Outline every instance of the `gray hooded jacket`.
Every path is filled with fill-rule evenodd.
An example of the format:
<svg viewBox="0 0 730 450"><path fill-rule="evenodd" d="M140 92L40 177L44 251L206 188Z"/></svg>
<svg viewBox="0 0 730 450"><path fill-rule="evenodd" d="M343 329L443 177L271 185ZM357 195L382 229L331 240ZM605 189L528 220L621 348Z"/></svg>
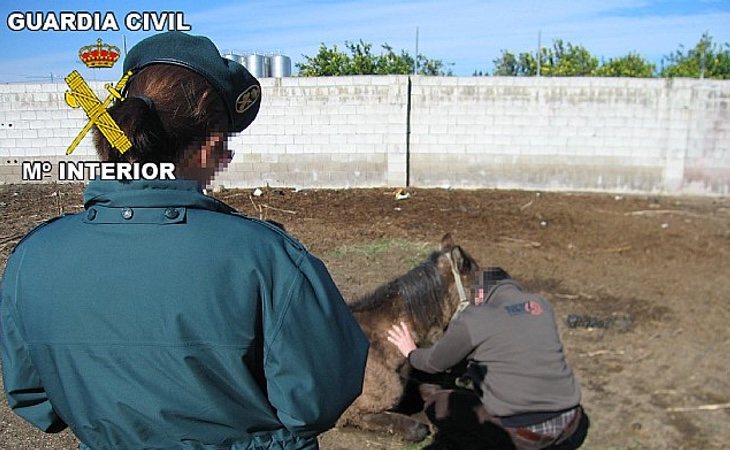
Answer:
<svg viewBox="0 0 730 450"><path fill-rule="evenodd" d="M443 337L433 347L414 350L409 356L409 361L415 368L430 373L442 372L467 358L475 371L470 372L480 374L475 381L475 386L479 386L482 401L488 412L496 416L511 416L519 414L560 411L577 406L581 399L580 387L565 359L552 307L547 300L538 295L526 293L520 285L511 279L500 282L488 292L484 303L478 306L471 305L452 321Z"/></svg>

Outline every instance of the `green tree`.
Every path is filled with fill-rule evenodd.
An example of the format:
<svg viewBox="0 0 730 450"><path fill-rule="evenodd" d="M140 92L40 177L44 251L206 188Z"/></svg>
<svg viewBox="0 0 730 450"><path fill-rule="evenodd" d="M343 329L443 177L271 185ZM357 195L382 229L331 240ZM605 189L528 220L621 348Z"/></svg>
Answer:
<svg viewBox="0 0 730 450"><path fill-rule="evenodd" d="M493 61L495 66L493 73L496 76L516 76L525 75L521 73L523 66L519 64L518 57L506 50L502 50L502 55Z"/></svg>
<svg viewBox="0 0 730 450"><path fill-rule="evenodd" d="M552 47L544 47L540 49L540 74L546 76L587 76L592 75L599 65L598 59L582 46L569 43L565 44L562 40L554 40ZM537 53L521 53L516 56L511 52L503 50L501 56L493 61L495 66L494 75L507 76L537 76Z"/></svg>
<svg viewBox="0 0 730 450"><path fill-rule="evenodd" d="M323 76L407 74L413 73L414 65L414 59L405 49L397 53L386 43L381 46L382 51L378 54L373 54L372 45L361 40L356 43L345 41L345 47L349 53L339 50L335 44L331 49L322 43L317 54L313 56L304 55L305 62L296 64L300 76ZM424 75L452 75L451 71L442 60L428 58L419 53L418 58L418 73Z"/></svg>
<svg viewBox="0 0 730 450"><path fill-rule="evenodd" d="M730 43L721 44L714 42L712 37L708 33L704 33L699 42L691 49L685 52L682 45L676 52L664 57L663 62L664 67L661 72L661 77L680 77L699 78L702 74L705 78L726 79L730 79Z"/></svg>
<svg viewBox="0 0 730 450"><path fill-rule="evenodd" d="M590 76L597 68L599 64L598 58L592 55L587 49L582 46L569 43L565 45L562 40L556 40L553 44L552 48L541 48L541 74L545 76Z"/></svg>
<svg viewBox="0 0 730 450"><path fill-rule="evenodd" d="M505 50L502 50L502 54L500 58L493 60L495 67L492 75L499 76L534 76L537 74L536 67L537 69L536 57L529 53L521 53L517 55Z"/></svg>
<svg viewBox="0 0 730 450"><path fill-rule="evenodd" d="M372 74L376 73L377 61L377 57L371 54L372 44L365 43L361 40L357 43L346 42L345 44L350 52L350 69L348 75L353 74Z"/></svg>
<svg viewBox="0 0 730 450"><path fill-rule="evenodd" d="M300 76L331 76L342 75L349 72L351 63L348 55L338 49L336 43L331 49L322 43L317 54L313 57L305 56L306 62L296 64Z"/></svg>
<svg viewBox="0 0 730 450"><path fill-rule="evenodd" d="M594 74L601 77L623 77L646 78L650 78L654 76L657 67L638 54L632 52L624 56L616 58L612 58L607 62L598 67Z"/></svg>
<svg viewBox="0 0 730 450"><path fill-rule="evenodd" d="M379 74L407 74L412 73L413 70L414 60L408 53L403 50L397 55L390 46L384 43L382 47L385 53L382 53L376 57L376 68L374 73Z"/></svg>
<svg viewBox="0 0 730 450"><path fill-rule="evenodd" d="M453 74L451 69L445 66L453 64L449 63L445 63L439 59L430 59L419 53L418 58L418 69L417 73L420 75L433 76L452 76Z"/></svg>

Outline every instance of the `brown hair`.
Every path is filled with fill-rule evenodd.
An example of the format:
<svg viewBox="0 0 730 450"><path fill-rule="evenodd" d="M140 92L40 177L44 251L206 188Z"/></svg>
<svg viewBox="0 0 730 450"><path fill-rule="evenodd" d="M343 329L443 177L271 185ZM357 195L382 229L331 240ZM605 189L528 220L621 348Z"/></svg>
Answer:
<svg viewBox="0 0 730 450"><path fill-rule="evenodd" d="M111 116L132 143L132 147L123 154L111 146L107 139L94 126L94 143L101 161L158 162L170 162L177 163L183 160L187 149L201 144L211 132L227 132L227 115L224 103L213 87L201 76L183 67L166 64L157 64L146 67L132 77L123 101L118 101L108 110Z"/></svg>

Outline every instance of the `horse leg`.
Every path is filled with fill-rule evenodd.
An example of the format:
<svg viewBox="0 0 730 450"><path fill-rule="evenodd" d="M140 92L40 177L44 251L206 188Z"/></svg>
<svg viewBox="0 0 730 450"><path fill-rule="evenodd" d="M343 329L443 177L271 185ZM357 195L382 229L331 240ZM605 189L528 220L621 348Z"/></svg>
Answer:
<svg viewBox="0 0 730 450"><path fill-rule="evenodd" d="M428 433L429 427L423 423L404 415L388 411L396 406L403 395L403 383L399 375L376 358L371 355L368 359L366 367L362 393L345 412L338 422L338 426L351 425L371 431L380 432L396 433L412 441L422 440Z"/></svg>
<svg viewBox="0 0 730 450"><path fill-rule="evenodd" d="M369 355L367 360L362 393L345 412L338 422L338 426L351 424L363 428L361 417L365 414L382 412L393 408L403 393L403 386L398 376L373 355Z"/></svg>
<svg viewBox="0 0 730 450"><path fill-rule="evenodd" d="M366 429L377 432L385 432L399 435L411 442L418 442L424 439L429 433L429 426L417 420L405 415L399 413L386 411L387 412L365 414L361 416L361 422Z"/></svg>

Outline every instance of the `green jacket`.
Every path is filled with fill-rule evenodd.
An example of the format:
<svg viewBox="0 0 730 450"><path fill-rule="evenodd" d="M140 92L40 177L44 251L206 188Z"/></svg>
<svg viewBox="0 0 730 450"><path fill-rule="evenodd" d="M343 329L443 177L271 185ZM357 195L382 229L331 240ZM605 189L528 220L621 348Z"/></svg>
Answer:
<svg viewBox="0 0 730 450"><path fill-rule="evenodd" d="M237 214L232 208L202 193L193 181L90 182L84 198L86 211L54 219L26 235L9 258L0 290L0 331L4 384L9 405L18 414L44 431L55 432L69 426L88 450L151 449L317 449L316 435L332 426L345 408L361 393L368 343L323 264L294 239L273 225Z"/></svg>

